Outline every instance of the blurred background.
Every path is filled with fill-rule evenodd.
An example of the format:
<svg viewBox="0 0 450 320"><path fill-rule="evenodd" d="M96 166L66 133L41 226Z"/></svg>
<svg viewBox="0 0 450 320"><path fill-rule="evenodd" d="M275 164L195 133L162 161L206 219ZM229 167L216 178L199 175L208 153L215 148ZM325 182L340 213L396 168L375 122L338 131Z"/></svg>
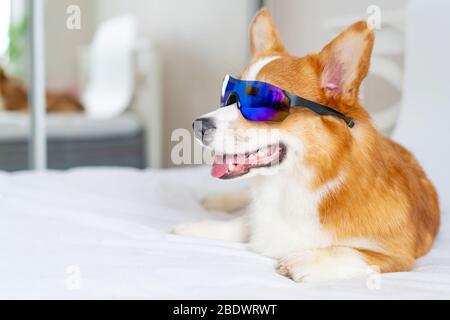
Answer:
<svg viewBox="0 0 450 320"><path fill-rule="evenodd" d="M407 0L378 0L374 8L373 1L357 0L334 1L318 0L279 0L275 1L237 0L220 1L212 0L45 0L44 5L44 34L45 80L48 113L46 118L47 162L49 168L63 169L81 166L129 166L139 168L173 166L170 156L172 146L171 135L175 128L190 128L193 118L218 107L222 77L228 73L237 75L249 60L248 25L256 11L264 5L271 10L283 41L291 54L300 55L318 51L334 36L347 26L357 20L367 20L372 14L380 14L382 28L376 32L376 45L370 74L364 85L362 98L379 128L386 134L392 133L400 105L403 71L404 11ZM0 170L15 171L29 168L30 113L25 102L29 79L29 52L27 31L30 26L30 0L0 0L0 64L3 71L0 81Z"/></svg>

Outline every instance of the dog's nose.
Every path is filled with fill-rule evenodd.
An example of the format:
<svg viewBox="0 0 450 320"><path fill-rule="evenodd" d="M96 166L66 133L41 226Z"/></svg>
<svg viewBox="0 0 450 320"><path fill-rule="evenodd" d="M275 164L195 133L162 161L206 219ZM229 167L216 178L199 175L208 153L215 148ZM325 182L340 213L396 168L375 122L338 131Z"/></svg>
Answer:
<svg viewBox="0 0 450 320"><path fill-rule="evenodd" d="M195 136L198 139L205 145L207 145L211 143L213 138L214 133L216 129L216 127L214 123L214 120L210 118L198 118L200 119L196 119L193 123L193 128Z"/></svg>

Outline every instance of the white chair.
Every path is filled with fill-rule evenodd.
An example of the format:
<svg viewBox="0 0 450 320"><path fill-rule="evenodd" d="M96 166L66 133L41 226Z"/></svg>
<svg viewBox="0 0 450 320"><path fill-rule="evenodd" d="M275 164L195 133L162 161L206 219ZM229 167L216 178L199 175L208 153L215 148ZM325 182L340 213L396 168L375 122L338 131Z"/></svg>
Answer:
<svg viewBox="0 0 450 320"><path fill-rule="evenodd" d="M79 87L83 93L83 100L88 116L95 118L104 119L120 116L127 109L139 119L139 124L143 126L145 137L145 150L147 166L159 169L162 165L162 131L161 80L160 63L157 48L146 39L136 39L136 20L131 16L121 16L110 19L101 24L90 46L80 48L79 55Z"/></svg>
<svg viewBox="0 0 450 320"><path fill-rule="evenodd" d="M86 114L90 117L101 119L106 119L115 117L124 112L131 102L135 85L135 80L132 57L132 52L135 45L137 29L136 20L133 16L119 16L108 20L100 24L97 29L89 51L89 74L88 83L82 95L82 100L86 110Z"/></svg>

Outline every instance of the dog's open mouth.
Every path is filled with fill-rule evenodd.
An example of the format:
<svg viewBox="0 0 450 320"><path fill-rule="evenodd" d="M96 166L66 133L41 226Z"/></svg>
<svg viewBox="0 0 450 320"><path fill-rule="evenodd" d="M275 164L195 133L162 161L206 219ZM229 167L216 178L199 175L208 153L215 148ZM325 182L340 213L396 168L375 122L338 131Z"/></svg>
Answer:
<svg viewBox="0 0 450 320"><path fill-rule="evenodd" d="M258 149L253 152L249 152L241 154L236 154L216 155L213 161L211 175L214 177L222 179L230 179L245 175L250 172L251 169L266 167L271 167L280 164L284 159L286 155L286 146L283 144L274 144Z"/></svg>

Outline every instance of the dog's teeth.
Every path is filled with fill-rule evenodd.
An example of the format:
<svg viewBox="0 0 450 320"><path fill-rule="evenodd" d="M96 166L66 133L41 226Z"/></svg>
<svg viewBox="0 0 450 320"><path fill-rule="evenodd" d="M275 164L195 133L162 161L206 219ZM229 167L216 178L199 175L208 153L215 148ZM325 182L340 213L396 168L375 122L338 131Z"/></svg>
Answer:
<svg viewBox="0 0 450 320"><path fill-rule="evenodd" d="M232 171L235 167L236 166L232 163L229 163L228 166L228 170Z"/></svg>

